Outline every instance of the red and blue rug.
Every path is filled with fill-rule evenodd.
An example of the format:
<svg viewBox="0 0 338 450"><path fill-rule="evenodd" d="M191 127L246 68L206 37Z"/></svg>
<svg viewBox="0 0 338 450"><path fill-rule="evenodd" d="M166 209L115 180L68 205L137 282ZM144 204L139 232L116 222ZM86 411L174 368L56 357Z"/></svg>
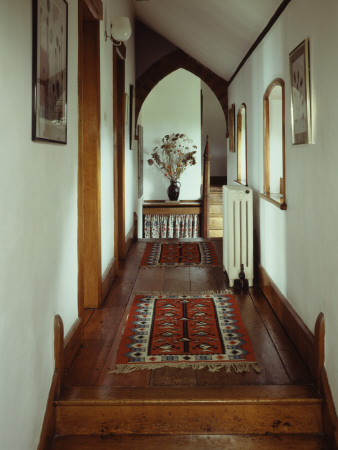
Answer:
<svg viewBox="0 0 338 450"><path fill-rule="evenodd" d="M127 373L137 370L151 370L166 367L201 369L206 368L213 372L225 367L228 372L234 371L238 373L247 372L252 368L258 372L260 371L255 358L250 340L241 318L239 309L233 294L225 293L191 293L186 295L162 294L137 294L134 298L117 353L116 366L112 373Z"/></svg>
<svg viewBox="0 0 338 450"><path fill-rule="evenodd" d="M211 242L204 242L152 242L146 244L146 248L142 258L140 266L147 267L157 267L162 266L167 267L190 266L210 267L218 265L218 259L214 248Z"/></svg>

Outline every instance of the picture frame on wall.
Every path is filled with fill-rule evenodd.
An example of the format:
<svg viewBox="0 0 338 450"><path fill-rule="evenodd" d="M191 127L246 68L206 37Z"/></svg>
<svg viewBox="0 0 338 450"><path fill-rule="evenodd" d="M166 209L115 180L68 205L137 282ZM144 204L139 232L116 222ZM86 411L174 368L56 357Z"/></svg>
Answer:
<svg viewBox="0 0 338 450"><path fill-rule="evenodd" d="M32 92L33 96L32 109L32 140L37 141L45 141L67 144L67 71L68 49L68 3L64 0L33 0L33 81Z"/></svg>
<svg viewBox="0 0 338 450"><path fill-rule="evenodd" d="M130 127L129 131L130 137L130 150L134 150L135 148L135 136L136 132L135 115L135 87L132 85L130 85L130 107L129 105L130 114L129 127Z"/></svg>
<svg viewBox="0 0 338 450"><path fill-rule="evenodd" d="M228 126L229 146L229 151L231 152L235 152L235 104L232 104L228 110Z"/></svg>
<svg viewBox="0 0 338 450"><path fill-rule="evenodd" d="M309 39L306 39L289 54L290 66L291 92L291 110L292 132L292 142L294 145L301 144L307 144L312 142L311 131L311 100L310 77L309 43Z"/></svg>

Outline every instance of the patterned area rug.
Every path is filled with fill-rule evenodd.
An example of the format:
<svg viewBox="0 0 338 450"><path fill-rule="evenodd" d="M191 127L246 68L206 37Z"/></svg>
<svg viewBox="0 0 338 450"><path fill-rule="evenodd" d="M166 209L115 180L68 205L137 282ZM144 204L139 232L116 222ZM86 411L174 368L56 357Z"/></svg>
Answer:
<svg viewBox="0 0 338 450"><path fill-rule="evenodd" d="M168 242L154 242L150 243L147 243L145 251L140 265L146 267L153 267L164 266L168 267L187 266L192 266L209 267L218 265L218 259L214 248L211 242L176 242L172 243Z"/></svg>
<svg viewBox="0 0 338 450"><path fill-rule="evenodd" d="M258 372L260 371L254 356L251 343L241 318L239 309L233 294L223 293L202 293L182 295L166 294L139 294L135 295L118 350L115 369L112 373L128 373L140 369L150 370L168 366L177 368L208 369L213 372L225 367L227 372L234 371L238 373L247 372L252 368Z"/></svg>

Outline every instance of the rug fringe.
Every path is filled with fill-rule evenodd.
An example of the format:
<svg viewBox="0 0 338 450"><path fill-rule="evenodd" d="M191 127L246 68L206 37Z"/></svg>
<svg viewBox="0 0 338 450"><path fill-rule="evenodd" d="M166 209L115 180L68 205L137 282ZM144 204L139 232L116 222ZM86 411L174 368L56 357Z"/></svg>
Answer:
<svg viewBox="0 0 338 450"><path fill-rule="evenodd" d="M201 291L196 292L190 291L184 291L186 292L178 291L180 292L174 291L164 291L166 292L158 291L137 291L131 295L135 295L162 296L170 295L183 296L181 295L187 296L191 296L212 295L220 295L233 294L233 290L231 289L225 289L223 290L215 291L211 290Z"/></svg>
<svg viewBox="0 0 338 450"><path fill-rule="evenodd" d="M230 361L222 362L202 362L194 363L182 361L178 363L166 363L124 364L117 365L115 369L109 372L115 374L127 374L139 370L152 370L159 369L165 367L170 367L182 369L189 368L195 370L201 370L207 368L211 372L217 372L221 369L226 368L226 372L230 373L233 371L238 374L239 373L244 373L249 372L251 368L256 372L260 374L261 370L257 362L234 362Z"/></svg>
<svg viewBox="0 0 338 450"><path fill-rule="evenodd" d="M157 269L159 268L172 269L180 267L187 268L191 267L200 269L213 268L223 268L223 266L222 265L202 264L195 263L189 264L182 264L176 263L178 264L166 265L167 264L141 265L138 267L141 269Z"/></svg>

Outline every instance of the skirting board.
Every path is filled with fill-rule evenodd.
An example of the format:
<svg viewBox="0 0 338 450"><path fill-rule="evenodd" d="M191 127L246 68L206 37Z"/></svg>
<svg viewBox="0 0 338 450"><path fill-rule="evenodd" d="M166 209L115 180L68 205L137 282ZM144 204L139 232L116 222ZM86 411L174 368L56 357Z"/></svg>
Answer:
<svg viewBox="0 0 338 450"><path fill-rule="evenodd" d="M81 317L78 317L69 331L66 336L64 343L64 364L65 370L68 370L72 363L82 344L83 340L83 330L82 321Z"/></svg>
<svg viewBox="0 0 338 450"><path fill-rule="evenodd" d="M101 292L102 290L102 304L109 292L116 277L116 261L115 256L109 264L107 268L102 276L102 281L101 283L102 287ZM137 238L137 217L135 213L134 219L134 223L126 238L125 247L126 254L127 254L132 244Z"/></svg>
<svg viewBox="0 0 338 450"><path fill-rule="evenodd" d="M125 250L125 256L127 255L133 242L136 240L137 240L137 228L138 230L137 222L138 220L137 215L138 214L134 213L134 222L132 227L126 237Z"/></svg>
<svg viewBox="0 0 338 450"><path fill-rule="evenodd" d="M58 395L58 393L62 384L64 374L59 372L61 371L69 369L82 343L83 330L82 319L78 317L67 334L66 338L63 337L63 325L61 318L59 316L59 322L54 320L54 341L56 341L54 346L55 368L48 397L41 431L39 444L36 450L48 450L55 435L55 413L54 402ZM62 333L60 334L60 329Z"/></svg>
<svg viewBox="0 0 338 450"><path fill-rule="evenodd" d="M55 369L53 376L51 385L47 401L45 414L41 431L40 436L40 440L38 445L37 450L48 450L54 437L55 433L55 414L54 401L56 397L57 388L59 381L58 382L59 374Z"/></svg>
<svg viewBox="0 0 338 450"><path fill-rule="evenodd" d="M318 343L317 338L308 328L284 296L279 290L262 266L258 264L258 275L259 285L270 305L306 364L318 384L324 400L323 409L323 422L325 435L327 436L334 450L338 450L338 421L330 387L327 377L325 367L320 370L316 367L317 357L316 352L318 348L323 347L324 343ZM316 380L316 376L318 376L318 370L320 379ZM324 335L319 338L324 340Z"/></svg>
<svg viewBox="0 0 338 450"><path fill-rule="evenodd" d="M109 264L102 277L102 290L101 288L102 296L102 304L103 302L107 296L114 281L116 277L116 262L115 257L114 257Z"/></svg>
<svg viewBox="0 0 338 450"><path fill-rule="evenodd" d="M275 313L285 329L312 374L315 375L314 368L314 336L290 304L271 279L263 267L259 264L258 269L258 278L260 287Z"/></svg>

